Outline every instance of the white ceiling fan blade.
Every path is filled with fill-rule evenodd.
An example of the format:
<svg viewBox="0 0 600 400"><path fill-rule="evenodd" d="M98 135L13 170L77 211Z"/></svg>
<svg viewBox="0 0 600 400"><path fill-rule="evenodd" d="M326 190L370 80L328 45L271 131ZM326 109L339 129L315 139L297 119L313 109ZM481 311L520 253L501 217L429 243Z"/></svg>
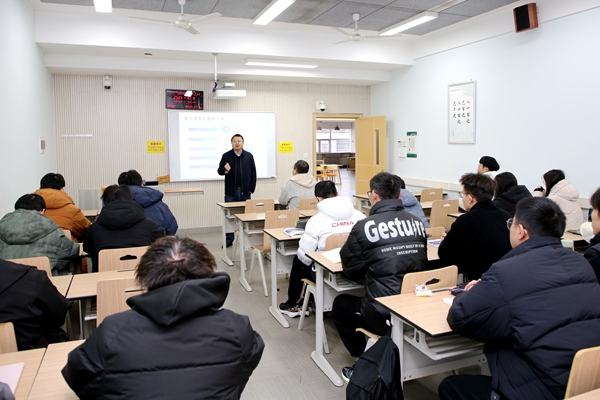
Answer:
<svg viewBox="0 0 600 400"><path fill-rule="evenodd" d="M214 18L223 16L219 13L213 13L207 15L191 19L191 20L188 21L192 24L194 24Z"/></svg>
<svg viewBox="0 0 600 400"><path fill-rule="evenodd" d="M333 43L335 44L339 44L347 42L352 41L352 39L347 39L339 42Z"/></svg>
<svg viewBox="0 0 600 400"><path fill-rule="evenodd" d="M172 22L173 21L168 21L153 19L138 17L130 16L129 18L142 20L154 22L157 22L171 24Z"/></svg>
<svg viewBox="0 0 600 400"><path fill-rule="evenodd" d="M350 33L345 31L340 28L336 27L331 28L342 34L348 37L350 37L353 35Z"/></svg>
<svg viewBox="0 0 600 400"><path fill-rule="evenodd" d="M186 31L190 33L191 34L196 35L201 33L195 29L191 26L188 27L183 29Z"/></svg>

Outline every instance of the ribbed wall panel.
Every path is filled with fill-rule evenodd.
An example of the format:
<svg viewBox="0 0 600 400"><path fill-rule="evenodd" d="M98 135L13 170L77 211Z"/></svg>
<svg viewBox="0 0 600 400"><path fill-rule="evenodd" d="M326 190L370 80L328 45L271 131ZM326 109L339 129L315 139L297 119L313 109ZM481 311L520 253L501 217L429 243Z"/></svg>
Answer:
<svg viewBox="0 0 600 400"><path fill-rule="evenodd" d="M138 170L146 180L153 180L158 176L168 174L168 154L146 154L147 140L168 140L165 89L192 89L205 91L204 108L209 111L260 111L277 112L277 141L294 143L294 153L277 155L277 179L260 179L253 198L277 198L281 187L290 175L293 163L307 153L311 164L314 144L312 126L313 115L316 111L316 101L323 100L327 106L326 113L357 113L370 116L370 88L361 86L309 84L305 83L236 81L236 87L247 90L247 98L235 100L211 100L213 82L209 80L185 78L170 78L112 77L113 85L110 91L103 90L102 76L55 75L53 79L55 102L55 130L57 138L57 171L63 174L67 182L66 191L77 201L78 189L101 187L116 183L119 173L132 168ZM205 195L168 196L164 198L176 217L181 228L195 228L221 225L221 215L215 203L223 201L224 181L175 182L167 184L168 189L191 188L203 188ZM91 135L91 137L70 137L65 135Z"/></svg>

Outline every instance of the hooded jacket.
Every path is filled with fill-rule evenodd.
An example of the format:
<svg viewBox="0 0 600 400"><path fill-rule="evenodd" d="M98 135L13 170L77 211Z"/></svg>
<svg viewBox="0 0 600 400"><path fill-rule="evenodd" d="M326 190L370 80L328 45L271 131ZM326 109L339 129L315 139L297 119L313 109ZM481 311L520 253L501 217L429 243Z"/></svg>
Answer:
<svg viewBox="0 0 600 400"><path fill-rule="evenodd" d="M287 209L299 209L300 200L306 198L315 198L314 189L316 182L314 178L311 174L306 173L304 174L298 174L294 175L288 179L282 188L279 198L279 203L284 206L287 205Z"/></svg>
<svg viewBox="0 0 600 400"><path fill-rule="evenodd" d="M62 373L68 384L81 399L239 399L252 372L259 363L264 347L263 339L253 330L248 318L226 309L220 309L225 301L231 280L225 272L217 272L211 277L180 282L150 291L144 294L128 298L127 303L133 309L107 317L83 344L71 352Z"/></svg>
<svg viewBox="0 0 600 400"><path fill-rule="evenodd" d="M356 210L350 198L343 196L337 196L322 200L317 205L319 212L308 220L305 231L300 240L297 252L298 259L306 265L310 265L313 261L305 255L307 252L324 251L327 237L333 234L346 234L350 232L355 223L365 218L365 215Z"/></svg>
<svg viewBox="0 0 600 400"><path fill-rule="evenodd" d="M98 252L103 249L136 247L150 245L157 239L164 236L164 230L146 217L141 206L132 201L114 201L103 207L95 222L89 227L83 246L84 251L90 255L93 261L94 271L98 271Z"/></svg>
<svg viewBox="0 0 600 400"><path fill-rule="evenodd" d="M547 197L557 203L566 216L566 223L567 227L579 227L584 222L582 209L579 203L579 194L575 187L567 180L563 179L554 185L551 189ZM542 197L545 193L538 191L533 191L533 197Z"/></svg>
<svg viewBox="0 0 600 400"><path fill-rule="evenodd" d="M237 187L242 188L242 194L245 195L255 193L257 178L256 168L253 156L250 152L243 150L240 156L237 156L233 149L225 153L224 152L217 171L219 175L225 176L225 195L235 196ZM239 168L240 172L241 182L237 181L236 176ZM224 167L227 162L231 168L228 173Z"/></svg>
<svg viewBox="0 0 600 400"><path fill-rule="evenodd" d="M412 214L416 216L422 221L425 228L429 228L430 226L426 216L425 216L424 212L420 203L416 198L409 190L405 189L401 189L401 199L404 206L405 210Z"/></svg>
<svg viewBox="0 0 600 400"><path fill-rule="evenodd" d="M358 222L353 228L340 253L344 273L352 280L365 279L365 295L362 299L360 311L363 319L367 319L372 326L381 332L387 331L385 321L390 318L389 312L381 305L375 302L375 298L385 296L400 294L403 278L406 273L424 270L427 263L426 235L424 227L420 219L405 210L402 201L398 199L379 200L371 209L369 217Z"/></svg>
<svg viewBox="0 0 600 400"><path fill-rule="evenodd" d="M0 258L9 259L48 256L52 270L54 276L68 271L70 260L77 258L79 254L79 245L65 236L63 231L54 221L34 210L19 209L5 215L0 221Z"/></svg>
<svg viewBox="0 0 600 400"><path fill-rule="evenodd" d="M49 188L38 189L35 193L43 197L46 204L46 210L45 215L56 223L61 229L69 230L74 238L80 241L84 236L90 224L90 222L78 207L74 205L72 198L65 191Z"/></svg>
<svg viewBox="0 0 600 400"><path fill-rule="evenodd" d="M134 201L138 204L143 207L144 214L148 218L164 229L166 235L175 235L177 231L178 227L177 221L166 204L162 201L163 197L163 193L150 187L131 185L130 188Z"/></svg>
<svg viewBox="0 0 600 400"><path fill-rule="evenodd" d="M66 298L59 293L50 280L45 272L34 267L14 263L0 259L0 322L12 322L14 326L18 349L19 351L37 348L44 348L50 343L59 341L60 334L64 334L60 327L64 324L69 304Z"/></svg>
<svg viewBox="0 0 600 400"><path fill-rule="evenodd" d="M563 399L572 363L576 352L581 349L600 345L600 287L592 270L584 259L574 251L562 247L559 237L534 237L518 245L492 266L472 289L456 296L447 318L450 326L455 332L472 339L486 342L484 350L491 373L492 389L509 399Z"/></svg>
<svg viewBox="0 0 600 400"><path fill-rule="evenodd" d="M508 190L501 194L493 200L493 204L498 208L504 210L512 217L515 215L516 209L516 205L521 199L525 198L532 197L532 196L528 189L523 185L516 185L509 188Z"/></svg>

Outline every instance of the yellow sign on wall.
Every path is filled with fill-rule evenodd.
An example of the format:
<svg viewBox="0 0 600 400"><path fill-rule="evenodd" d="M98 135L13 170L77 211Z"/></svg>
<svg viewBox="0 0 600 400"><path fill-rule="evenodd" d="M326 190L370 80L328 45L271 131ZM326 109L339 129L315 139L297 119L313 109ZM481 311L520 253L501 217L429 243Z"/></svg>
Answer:
<svg viewBox="0 0 600 400"><path fill-rule="evenodd" d="M279 153L293 153L293 142L278 142L278 145Z"/></svg>
<svg viewBox="0 0 600 400"><path fill-rule="evenodd" d="M147 153L152 154L164 154L165 152L165 141L154 140L152 141L147 141Z"/></svg>

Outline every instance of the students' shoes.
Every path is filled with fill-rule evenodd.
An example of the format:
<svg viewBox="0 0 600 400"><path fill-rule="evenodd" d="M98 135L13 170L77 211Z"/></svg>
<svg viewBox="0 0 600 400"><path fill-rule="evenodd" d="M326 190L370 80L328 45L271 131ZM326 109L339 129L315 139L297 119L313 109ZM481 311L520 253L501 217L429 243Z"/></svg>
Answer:
<svg viewBox="0 0 600 400"><path fill-rule="evenodd" d="M285 302L284 302L279 305L279 309L281 313L293 318L297 317L301 315L301 307L298 305L290 306ZM309 316L310 314L308 310L307 310L305 314L305 316Z"/></svg>
<svg viewBox="0 0 600 400"><path fill-rule="evenodd" d="M342 368L342 378L346 384L348 384L350 380L353 373L354 366L350 367L351 366L347 366Z"/></svg>

